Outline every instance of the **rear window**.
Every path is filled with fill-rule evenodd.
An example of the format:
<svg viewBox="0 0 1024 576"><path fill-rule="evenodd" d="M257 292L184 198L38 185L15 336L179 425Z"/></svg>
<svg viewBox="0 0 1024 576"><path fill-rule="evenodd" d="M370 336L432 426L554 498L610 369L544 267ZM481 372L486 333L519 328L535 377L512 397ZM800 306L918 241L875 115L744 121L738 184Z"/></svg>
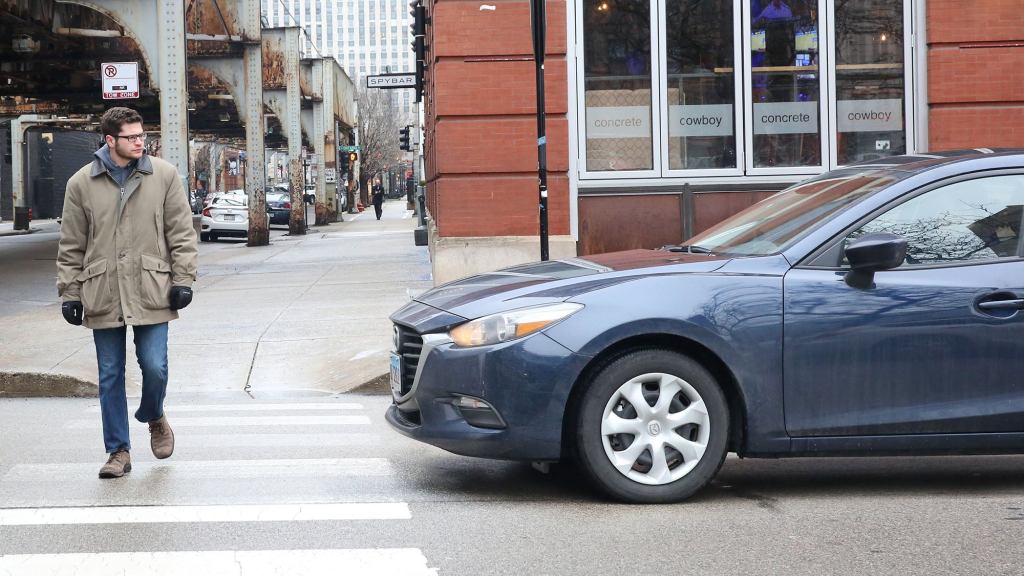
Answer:
<svg viewBox="0 0 1024 576"><path fill-rule="evenodd" d="M213 198L212 204L220 206L247 206L247 196L239 195L232 195L230 196L221 196Z"/></svg>

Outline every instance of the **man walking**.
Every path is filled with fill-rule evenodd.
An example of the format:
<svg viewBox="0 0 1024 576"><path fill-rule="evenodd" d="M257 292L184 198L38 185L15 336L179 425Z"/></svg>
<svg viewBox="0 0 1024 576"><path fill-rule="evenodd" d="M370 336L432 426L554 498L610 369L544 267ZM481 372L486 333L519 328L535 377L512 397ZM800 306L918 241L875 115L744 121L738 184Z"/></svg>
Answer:
<svg viewBox="0 0 1024 576"><path fill-rule="evenodd" d="M126 337L128 325L132 326L136 354L143 376L142 397L134 418L149 425L152 451L157 458L168 458L174 450L174 436L162 409L167 385L167 344L168 322L178 317L177 311L191 302L197 264L197 241L186 194L174 166L163 160L146 155L144 145L146 139L140 114L130 108L113 107L102 116L100 124L105 143L95 154L95 159L76 173L67 183L57 260L58 274L57 286L62 302L62 314L69 323L93 329L99 376L99 394L105 447L109 457L98 473L101 478L118 478L131 471L129 428L125 387Z"/></svg>
<svg viewBox="0 0 1024 576"><path fill-rule="evenodd" d="M384 200L384 190L379 180L375 180L372 189L372 203L374 207L376 218L376 220L380 220L382 216L382 207Z"/></svg>

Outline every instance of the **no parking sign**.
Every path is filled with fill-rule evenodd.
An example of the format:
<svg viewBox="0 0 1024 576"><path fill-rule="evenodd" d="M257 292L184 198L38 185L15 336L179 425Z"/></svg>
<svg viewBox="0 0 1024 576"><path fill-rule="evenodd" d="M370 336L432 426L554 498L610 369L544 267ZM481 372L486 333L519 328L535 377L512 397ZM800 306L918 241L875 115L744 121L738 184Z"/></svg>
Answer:
<svg viewBox="0 0 1024 576"><path fill-rule="evenodd" d="M118 62L116 63L101 63L102 93L103 99L120 99L139 98L138 62Z"/></svg>

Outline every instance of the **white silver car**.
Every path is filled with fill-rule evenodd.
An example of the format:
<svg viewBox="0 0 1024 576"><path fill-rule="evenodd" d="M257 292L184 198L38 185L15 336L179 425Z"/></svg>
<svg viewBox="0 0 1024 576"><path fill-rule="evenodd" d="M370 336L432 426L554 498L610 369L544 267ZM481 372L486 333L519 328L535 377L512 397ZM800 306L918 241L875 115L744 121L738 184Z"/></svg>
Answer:
<svg viewBox="0 0 1024 576"><path fill-rule="evenodd" d="M202 211L200 241L215 241L221 237L227 237L246 238L248 230L248 215L247 194L232 191L214 195L209 203Z"/></svg>

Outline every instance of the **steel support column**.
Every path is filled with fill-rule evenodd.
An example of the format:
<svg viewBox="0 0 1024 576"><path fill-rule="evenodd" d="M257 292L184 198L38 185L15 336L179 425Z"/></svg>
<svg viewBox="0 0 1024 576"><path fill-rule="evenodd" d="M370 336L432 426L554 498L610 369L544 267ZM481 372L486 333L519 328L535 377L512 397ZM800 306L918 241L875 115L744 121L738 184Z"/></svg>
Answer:
<svg viewBox="0 0 1024 576"><path fill-rule="evenodd" d="M159 67L161 123L161 157L174 165L187 190L189 169L186 50L185 3L180 0L157 0L159 5L160 23L158 27L159 43Z"/></svg>
<svg viewBox="0 0 1024 576"><path fill-rule="evenodd" d="M324 169L325 165L325 146L327 127L326 116L328 110L323 99L326 88L324 74L324 59L317 59L312 64L312 83L314 92L313 111L313 132L311 139L315 155L316 176L315 225L324 225L328 223L326 215L326 189Z"/></svg>
<svg viewBox="0 0 1024 576"><path fill-rule="evenodd" d="M244 76L245 110L241 111L245 118L247 162L245 187L249 202L249 217L248 246L264 246L269 244L269 234L267 217L265 189L266 181L265 170L266 164L264 144L265 126L263 103L262 51L260 8L260 0L243 0L245 49L244 56Z"/></svg>
<svg viewBox="0 0 1024 576"><path fill-rule="evenodd" d="M337 188L340 176L337 172L337 120L335 114L335 89L334 85L337 80L335 73L336 61L332 58L324 58L322 67L323 73L323 108L325 116L323 164L325 188L325 212L324 216L327 222L334 222L337 218ZM334 175L334 182L327 182L326 174L330 170Z"/></svg>
<svg viewBox="0 0 1024 576"><path fill-rule="evenodd" d="M12 147L12 185L15 229L28 230L29 226L27 195L25 189L26 176L25 171L25 160L23 150L25 129L39 120L40 116L34 114L30 115L22 115L11 120L10 124Z"/></svg>
<svg viewBox="0 0 1024 576"><path fill-rule="evenodd" d="M286 90L284 128L288 144L290 185L292 200L292 209L289 221L289 231L292 235L305 234L305 205L303 201L304 187L304 178L301 154L302 150L300 67L300 28L286 28L285 33L284 73Z"/></svg>

